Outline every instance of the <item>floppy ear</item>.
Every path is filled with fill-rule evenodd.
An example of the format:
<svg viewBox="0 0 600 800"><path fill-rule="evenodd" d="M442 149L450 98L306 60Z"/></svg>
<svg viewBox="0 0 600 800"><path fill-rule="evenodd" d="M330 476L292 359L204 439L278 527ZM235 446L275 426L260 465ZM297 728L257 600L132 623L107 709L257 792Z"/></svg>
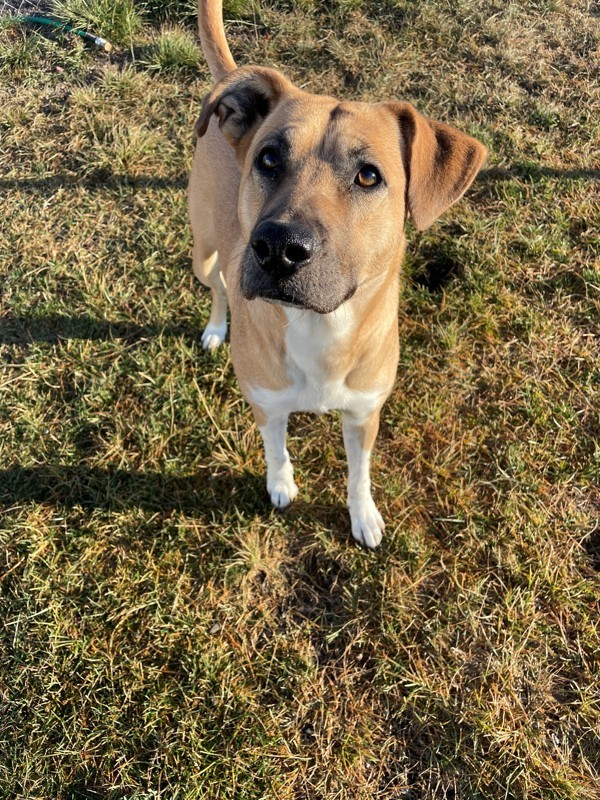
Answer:
<svg viewBox="0 0 600 800"><path fill-rule="evenodd" d="M236 69L215 85L209 95L204 98L200 116L194 129L199 137L205 134L211 117L214 113L219 119L219 125L225 137L233 147L237 147L244 137L258 125L276 106L283 93L292 89L292 84L277 71L266 68L249 66Z"/></svg>
<svg viewBox="0 0 600 800"><path fill-rule="evenodd" d="M407 180L407 208L416 227L420 230L426 229L451 205L460 198L472 182L487 156L487 149L475 139L449 126L424 117L408 103L394 103L389 105L397 117L401 132L404 162Z"/></svg>

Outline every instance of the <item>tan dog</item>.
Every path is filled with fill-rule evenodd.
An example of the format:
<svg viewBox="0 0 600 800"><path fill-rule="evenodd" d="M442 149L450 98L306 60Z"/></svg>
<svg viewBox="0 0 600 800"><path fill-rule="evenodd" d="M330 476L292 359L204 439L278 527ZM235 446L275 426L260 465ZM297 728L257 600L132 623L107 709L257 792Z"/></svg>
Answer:
<svg viewBox="0 0 600 800"><path fill-rule="evenodd" d="M370 493L370 456L378 428L380 410L394 383L399 352L398 325L399 274L404 248L404 223L409 213L417 228L424 229L461 196L473 180L487 153L476 139L420 115L409 103L376 103L343 102L299 90L276 70L250 66L236 68L227 44L222 21L221 0L200 0L198 16L203 50L216 84L205 101L196 127L198 138L189 191L190 214L194 236L193 271L212 291L212 312L201 341L208 351L222 344L227 332L227 304L231 310L231 351L235 372L263 437L267 464L267 487L274 505L284 509L298 493L286 444L287 417L291 412L341 410L348 465L348 502L354 539L370 548L380 544L384 524Z"/></svg>

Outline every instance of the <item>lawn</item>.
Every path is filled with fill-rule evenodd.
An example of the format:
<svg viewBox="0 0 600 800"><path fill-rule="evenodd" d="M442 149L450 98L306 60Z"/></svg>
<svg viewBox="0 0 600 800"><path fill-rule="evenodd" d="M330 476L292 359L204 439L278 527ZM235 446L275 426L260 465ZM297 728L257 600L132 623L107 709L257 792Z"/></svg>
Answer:
<svg viewBox="0 0 600 800"><path fill-rule="evenodd" d="M194 9L187 0L64 0L54 8L114 43L109 53L86 46L80 38L0 22L0 799L66 800L593 800L600 797L600 400L598 323L600 291L600 19L587 0L526 0L519 4L479 0L333 0L328 3L238 0L226 3L227 32L237 61L277 66L304 88L352 99L400 99L479 138L490 150L489 162L465 197L424 235L409 228L399 322L401 349L396 389L385 407L373 467L374 496L388 525L380 550L368 553L352 543L345 503L345 461L338 415L293 417L289 443L301 496L285 514L273 511L266 493L260 437L234 379L228 346L207 355L199 339L209 313L209 296L192 276L185 192L196 117L211 81L195 40Z"/></svg>

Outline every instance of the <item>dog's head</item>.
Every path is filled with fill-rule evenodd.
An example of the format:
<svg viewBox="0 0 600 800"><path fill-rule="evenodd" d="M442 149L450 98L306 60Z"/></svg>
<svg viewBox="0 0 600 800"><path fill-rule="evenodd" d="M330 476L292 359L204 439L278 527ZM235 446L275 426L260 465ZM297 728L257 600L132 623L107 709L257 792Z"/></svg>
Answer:
<svg viewBox="0 0 600 800"><path fill-rule="evenodd" d="M196 130L200 137L206 132L211 116L217 115L222 133L235 149L241 172L238 214L247 245L242 264L241 289L247 299L259 297L328 314L353 295L358 287L398 267L402 252L404 222L409 214L418 229L425 229L466 191L486 157L486 150L478 141L448 126L423 117L409 103L377 103L342 102L301 91L275 70L242 66L218 83L204 102Z"/></svg>

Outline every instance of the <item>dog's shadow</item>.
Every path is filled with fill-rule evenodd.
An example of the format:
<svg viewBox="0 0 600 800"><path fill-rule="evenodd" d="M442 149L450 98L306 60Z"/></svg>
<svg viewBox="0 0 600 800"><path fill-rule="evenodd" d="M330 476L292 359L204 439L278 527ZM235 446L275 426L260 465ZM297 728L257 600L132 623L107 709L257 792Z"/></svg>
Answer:
<svg viewBox="0 0 600 800"><path fill-rule="evenodd" d="M213 525L219 515L263 516L267 519L273 516L286 520L290 526L325 526L335 538L347 538L349 530L345 510L341 503L326 504L311 504L298 499L287 509L281 512L273 509L266 490L265 476L247 469L235 472L227 470L217 471L201 467L193 474L179 475L156 471L131 470L85 465L42 464L31 466L16 465L0 470L0 504L6 508L25 503L35 503L64 508L80 508L86 511L100 510L120 512L136 508L149 513L169 514L179 512Z"/></svg>
<svg viewBox="0 0 600 800"><path fill-rule="evenodd" d="M227 511L240 506L247 512L259 511L267 504L263 478L247 470L241 473L215 472L200 468L196 473L182 476L158 471L141 471L84 465L41 464L33 466L14 466L0 471L0 502L8 506L25 502L118 511L136 508L149 512L165 512L180 511L191 515L202 516L217 508Z"/></svg>
<svg viewBox="0 0 600 800"><path fill-rule="evenodd" d="M202 329L200 324L194 325L188 321L172 324L152 323L142 324L126 321L113 321L96 318L86 314L74 315L52 313L35 316L18 315L9 312L0 315L0 344L15 345L26 345L39 342L54 344L68 340L107 341L118 339L133 341L154 338L158 336L183 337L191 342L200 343Z"/></svg>

